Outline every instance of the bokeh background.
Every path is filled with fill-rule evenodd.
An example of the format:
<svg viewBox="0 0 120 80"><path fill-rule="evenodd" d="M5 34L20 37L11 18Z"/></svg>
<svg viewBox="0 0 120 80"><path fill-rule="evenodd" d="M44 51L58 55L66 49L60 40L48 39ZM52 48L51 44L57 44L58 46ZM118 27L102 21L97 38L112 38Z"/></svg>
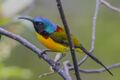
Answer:
<svg viewBox="0 0 120 80"><path fill-rule="evenodd" d="M49 66L44 60L38 58L34 53L17 42L11 39L2 36L2 38L0 41L0 80L62 80L62 78L57 74L50 75L43 78L39 78L39 75L50 71ZM34 17L39 16L46 17L48 18L55 23L62 26L61 19L60 19L56 4L56 0L0 0L0 25L1 25L5 26L5 29L14 33L20 35L38 47L43 50L45 49L36 39L34 32L34 30L31 23L26 21L20 20L17 19L17 16L30 16ZM106 65L111 65L115 63L119 63L120 61L120 13L111 10L103 5L101 5L101 6L97 20L96 38L95 45L95 49L94 54ZM71 30L78 38L82 43L89 51L91 43L92 22L95 6L95 0L62 0L62 2L65 12L65 14ZM111 76L106 72L93 74L81 73L81 76L83 80L119 80L120 78L120 68L115 68L111 70L114 75L115 76ZM97 65L95 62L88 58L86 62L81 66L81 68L86 69L94 69L101 68L101 66ZM120 0L106 0L109 2L113 5L119 8L120 8ZM68 55L61 61L63 61L67 59L71 60L70 55ZM82 54L77 54L79 60L84 55ZM55 54L49 54L50 58L54 58ZM74 79L74 72L73 72L71 70L71 74Z"/></svg>

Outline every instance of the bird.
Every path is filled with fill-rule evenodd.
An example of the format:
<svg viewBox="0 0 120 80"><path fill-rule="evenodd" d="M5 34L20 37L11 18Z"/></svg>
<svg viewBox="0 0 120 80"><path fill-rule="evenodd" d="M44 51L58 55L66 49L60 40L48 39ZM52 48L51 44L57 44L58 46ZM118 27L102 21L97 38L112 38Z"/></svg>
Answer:
<svg viewBox="0 0 120 80"><path fill-rule="evenodd" d="M64 29L61 27L57 25L51 21L47 18L43 17L35 17L33 18L21 16L21 17L18 18L21 19L27 20L33 23L33 26L35 30L35 33L39 42L43 44L44 46L52 51L59 52L64 54L70 50L69 48L69 44L67 36ZM98 59L90 52L88 52L86 48L84 48L80 41L72 34L70 34L72 41L74 45L75 51L81 52L81 51L87 55L97 63L103 67L104 67L104 68L109 74L113 76L112 72Z"/></svg>

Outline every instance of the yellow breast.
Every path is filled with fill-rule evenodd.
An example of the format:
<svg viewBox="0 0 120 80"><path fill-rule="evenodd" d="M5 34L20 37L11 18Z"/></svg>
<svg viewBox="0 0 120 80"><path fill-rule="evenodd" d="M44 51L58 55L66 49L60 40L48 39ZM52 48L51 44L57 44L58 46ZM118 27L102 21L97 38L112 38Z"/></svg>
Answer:
<svg viewBox="0 0 120 80"><path fill-rule="evenodd" d="M54 39L48 38L47 39L43 37L44 36L37 34L39 33L36 33L37 37L37 38L43 45L49 49L54 50L52 51L63 52L65 51L69 48L65 46L58 43L54 41L52 40Z"/></svg>

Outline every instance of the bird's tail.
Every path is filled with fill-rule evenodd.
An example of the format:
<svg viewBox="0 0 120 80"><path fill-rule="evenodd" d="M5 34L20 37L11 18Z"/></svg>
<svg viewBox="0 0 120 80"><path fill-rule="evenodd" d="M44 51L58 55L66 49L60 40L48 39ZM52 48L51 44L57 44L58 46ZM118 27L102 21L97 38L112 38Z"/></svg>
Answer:
<svg viewBox="0 0 120 80"><path fill-rule="evenodd" d="M113 76L112 72L99 60L91 53L86 50L81 44L79 47L86 55L87 55L97 63L99 64L106 69L106 71L110 72L108 73Z"/></svg>

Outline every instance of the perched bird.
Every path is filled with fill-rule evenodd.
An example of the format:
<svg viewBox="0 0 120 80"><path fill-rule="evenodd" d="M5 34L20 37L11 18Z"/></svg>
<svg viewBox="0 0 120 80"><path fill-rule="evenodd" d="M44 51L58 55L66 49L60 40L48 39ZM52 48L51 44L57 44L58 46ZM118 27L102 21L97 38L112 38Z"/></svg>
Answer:
<svg viewBox="0 0 120 80"><path fill-rule="evenodd" d="M32 19L33 18L23 17L19 17L19 19L24 19L32 22L35 29L37 38L44 46L53 51L60 52L64 54L65 53L68 51L69 51L69 46L68 39L64 30L64 29L50 21L49 19L41 17L36 17ZM110 75L113 75L106 66L91 53L88 52L83 46L77 38L72 34L71 33L71 37L76 51L82 51L86 54L97 63L101 65L103 67L108 71Z"/></svg>

